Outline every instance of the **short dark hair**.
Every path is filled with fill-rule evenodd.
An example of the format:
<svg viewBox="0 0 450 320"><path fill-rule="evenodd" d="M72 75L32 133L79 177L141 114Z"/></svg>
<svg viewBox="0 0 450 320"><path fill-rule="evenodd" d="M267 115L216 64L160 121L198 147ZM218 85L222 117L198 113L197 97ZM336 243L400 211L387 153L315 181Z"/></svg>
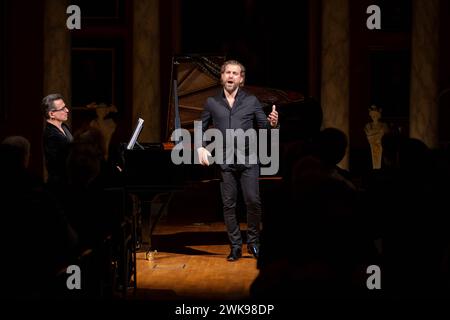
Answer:
<svg viewBox="0 0 450 320"><path fill-rule="evenodd" d="M55 94L50 94L43 98L41 103L43 114L45 119L50 119L49 112L55 109L54 102L54 101L58 100L63 99L63 96L62 95L58 93L53 93Z"/></svg>

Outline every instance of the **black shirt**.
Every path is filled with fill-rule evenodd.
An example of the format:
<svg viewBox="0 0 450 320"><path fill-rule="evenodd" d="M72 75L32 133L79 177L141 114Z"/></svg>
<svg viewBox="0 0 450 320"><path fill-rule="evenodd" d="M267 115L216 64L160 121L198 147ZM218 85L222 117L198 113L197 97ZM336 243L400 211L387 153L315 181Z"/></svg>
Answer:
<svg viewBox="0 0 450 320"><path fill-rule="evenodd" d="M46 166L48 173L48 184L58 184L66 182L66 161L68 156L70 143L73 141L73 137L68 128L65 124L61 124L63 129L65 134L64 134L54 125L46 121L43 138L44 153Z"/></svg>

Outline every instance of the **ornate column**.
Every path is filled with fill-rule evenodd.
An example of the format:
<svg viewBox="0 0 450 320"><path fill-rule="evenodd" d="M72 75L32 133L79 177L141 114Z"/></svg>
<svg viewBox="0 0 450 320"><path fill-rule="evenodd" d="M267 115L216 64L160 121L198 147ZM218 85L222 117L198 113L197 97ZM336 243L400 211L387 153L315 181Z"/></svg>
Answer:
<svg viewBox="0 0 450 320"><path fill-rule="evenodd" d="M71 107L71 40L70 31L66 25L67 15L66 11L69 4L68 0L45 0L44 9L44 52L43 57L44 61L43 72L43 88L42 98L51 93L58 93L62 94L67 105ZM43 168L43 176L46 181L47 173L44 163ZM67 122L71 124L71 117L69 117Z"/></svg>
<svg viewBox="0 0 450 320"><path fill-rule="evenodd" d="M45 0L44 25L44 58L43 91L43 96L52 93L59 93L63 95L68 106L70 106L71 100L71 43L70 30L67 29L66 22L68 16L65 11L69 5L68 0Z"/></svg>
<svg viewBox="0 0 450 320"><path fill-rule="evenodd" d="M330 127L334 127L342 130L349 138L349 36L349 0L322 0L322 30L321 75L321 103L323 111L323 128ZM348 152L339 165L344 168L348 168Z"/></svg>
<svg viewBox="0 0 450 320"><path fill-rule="evenodd" d="M159 17L159 0L141 0L134 2L133 49L133 126L139 116L145 120L144 126L140 137L140 141L145 142L160 142L161 120L160 75L160 40Z"/></svg>
<svg viewBox="0 0 450 320"><path fill-rule="evenodd" d="M438 62L439 56L439 4L440 0L431 0L427 1L413 0L412 34L411 61L410 109L410 137L420 139L429 147L437 147L438 143L438 94L439 86L438 82L439 78L439 67Z"/></svg>

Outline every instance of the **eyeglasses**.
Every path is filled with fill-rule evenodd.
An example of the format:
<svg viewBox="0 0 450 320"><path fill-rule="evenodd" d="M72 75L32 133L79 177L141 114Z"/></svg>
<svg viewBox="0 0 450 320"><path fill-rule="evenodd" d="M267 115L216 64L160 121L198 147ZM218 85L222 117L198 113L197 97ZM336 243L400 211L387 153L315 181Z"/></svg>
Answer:
<svg viewBox="0 0 450 320"><path fill-rule="evenodd" d="M59 109L56 109L50 111L52 112L56 112L63 111L67 110L68 112L68 108L65 106Z"/></svg>

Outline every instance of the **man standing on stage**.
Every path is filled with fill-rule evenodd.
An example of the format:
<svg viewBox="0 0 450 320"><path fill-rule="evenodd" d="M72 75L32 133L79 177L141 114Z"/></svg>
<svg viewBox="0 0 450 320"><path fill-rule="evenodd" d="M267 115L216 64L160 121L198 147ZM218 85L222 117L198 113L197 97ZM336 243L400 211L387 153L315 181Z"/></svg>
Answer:
<svg viewBox="0 0 450 320"><path fill-rule="evenodd" d="M218 95L207 98L202 115L202 131L206 131L211 121L214 127L220 131L224 137L227 136L227 129L238 130L238 134L244 134L247 130L253 129L255 121L258 128L276 128L278 124L278 115L274 105L270 114L267 118L257 98L241 89L245 79L245 67L236 60L228 60L221 66L221 81L223 88ZM231 246L231 251L227 258L228 261L237 261L242 255L242 239L236 212L238 184L240 184L247 210L247 251L257 259L259 255L259 237L261 218L261 202L259 192L259 177L260 169L258 163L243 163L227 161L220 165L222 178L221 189L225 222ZM208 156L212 156L206 148L202 147L197 149L201 165L209 165ZM231 152L224 147L224 155L228 156ZM246 144L244 152L254 148L248 147L250 142Z"/></svg>

